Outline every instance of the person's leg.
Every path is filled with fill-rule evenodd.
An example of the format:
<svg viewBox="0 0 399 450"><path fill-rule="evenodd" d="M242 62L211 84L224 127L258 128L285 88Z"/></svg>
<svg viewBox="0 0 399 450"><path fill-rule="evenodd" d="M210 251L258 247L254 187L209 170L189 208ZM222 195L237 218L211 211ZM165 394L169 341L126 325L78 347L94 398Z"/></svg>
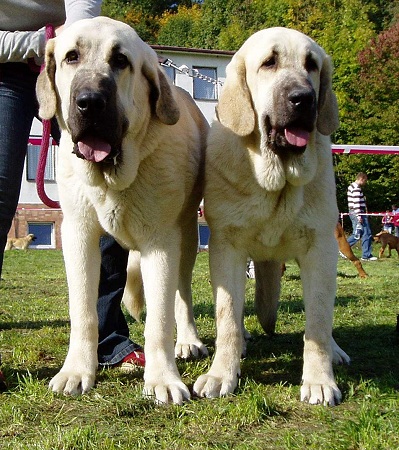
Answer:
<svg viewBox="0 0 399 450"><path fill-rule="evenodd" d="M359 240L361 238L356 237L356 230L358 223L357 216L353 214L349 214L352 224L352 234L347 240L349 244L351 247L356 244Z"/></svg>
<svg viewBox="0 0 399 450"><path fill-rule="evenodd" d="M373 240L370 226L368 220L369 219L365 216L364 216L363 220L363 224L362 245L362 258L364 259L368 259L372 257L372 240Z"/></svg>
<svg viewBox="0 0 399 450"><path fill-rule="evenodd" d="M26 64L0 64L0 276L3 262L4 250L7 237L18 202L24 163L31 126L37 107L35 92L35 87L37 75L30 71Z"/></svg>
<svg viewBox="0 0 399 450"><path fill-rule="evenodd" d="M99 322L99 336L98 357L100 366L112 366L122 362L127 357L134 352L142 351L141 347L129 339L129 329L124 315L121 308L121 303L127 275L126 270L128 258L128 251L122 248L110 235L101 236L100 244L101 252L101 271L99 289L99 296L97 309Z"/></svg>

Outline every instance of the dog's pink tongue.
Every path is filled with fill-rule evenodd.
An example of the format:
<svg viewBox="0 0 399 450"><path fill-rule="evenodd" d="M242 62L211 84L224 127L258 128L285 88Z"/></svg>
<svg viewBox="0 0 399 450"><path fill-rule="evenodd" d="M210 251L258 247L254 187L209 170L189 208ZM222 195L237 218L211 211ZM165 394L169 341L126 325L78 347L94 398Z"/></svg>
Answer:
<svg viewBox="0 0 399 450"><path fill-rule="evenodd" d="M111 150L110 144L96 137L88 137L83 140L78 142L78 148L80 152L86 160L95 162L99 162L105 159L109 154Z"/></svg>
<svg viewBox="0 0 399 450"><path fill-rule="evenodd" d="M302 147L306 146L309 140L310 133L305 130L298 128L293 127L291 128L285 128L284 133L285 131L285 137L290 144L294 146L301 147Z"/></svg>

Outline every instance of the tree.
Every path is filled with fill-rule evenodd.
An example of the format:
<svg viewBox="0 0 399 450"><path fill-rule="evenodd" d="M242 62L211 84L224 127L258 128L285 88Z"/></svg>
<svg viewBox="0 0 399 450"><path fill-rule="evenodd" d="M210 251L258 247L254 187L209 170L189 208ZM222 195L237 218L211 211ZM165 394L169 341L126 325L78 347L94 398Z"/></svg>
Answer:
<svg viewBox="0 0 399 450"><path fill-rule="evenodd" d="M399 65L399 21L370 42L367 47L358 54L359 70L356 84L352 88L352 97L347 99L348 110L347 123L353 130L351 143L366 144L399 145L399 85L398 81ZM399 156L366 156L358 155L356 156L344 156L336 158L337 178L337 184L341 186L354 176L357 171L366 171L370 177L368 203L370 209L379 211L388 210L393 203L399 204Z"/></svg>
<svg viewBox="0 0 399 450"><path fill-rule="evenodd" d="M160 19L160 29L157 38L157 43L161 45L165 45L185 47L194 47L197 40L196 35L197 29L199 29L199 24L201 17L201 11L199 5L195 5L191 8L184 6L179 6L176 13L170 12L165 12Z"/></svg>

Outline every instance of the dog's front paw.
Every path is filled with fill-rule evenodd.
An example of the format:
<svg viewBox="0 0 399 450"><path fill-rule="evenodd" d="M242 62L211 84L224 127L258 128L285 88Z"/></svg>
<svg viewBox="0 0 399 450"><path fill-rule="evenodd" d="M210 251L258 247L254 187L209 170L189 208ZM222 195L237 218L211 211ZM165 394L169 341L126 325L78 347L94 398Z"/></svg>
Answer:
<svg viewBox="0 0 399 450"><path fill-rule="evenodd" d="M221 376L214 376L209 373L200 376L195 383L193 390L195 394L199 397L213 398L225 396L233 393L237 385L238 381L238 376L234 378L230 378Z"/></svg>
<svg viewBox="0 0 399 450"><path fill-rule="evenodd" d="M187 359L191 357L197 358L200 357L204 357L208 356L208 351L205 345L199 340L195 340L194 342L188 343L180 342L176 342L175 349L175 357L180 358Z"/></svg>
<svg viewBox="0 0 399 450"><path fill-rule="evenodd" d="M325 384L312 384L304 382L301 388L301 401L306 402L313 405L322 404L326 406L334 406L341 403L342 396L339 389L335 383Z"/></svg>
<svg viewBox="0 0 399 450"><path fill-rule="evenodd" d="M170 403L182 405L185 400L190 400L191 396L189 391L185 384L178 379L177 379L166 384L166 383L145 382L143 394L146 398L154 400L156 404L161 405L166 405Z"/></svg>
<svg viewBox="0 0 399 450"><path fill-rule="evenodd" d="M95 375L88 373L81 373L70 371L65 371L61 370L49 383L49 388L54 392L59 393L63 393L66 395L78 395L87 393L94 385L95 381Z"/></svg>

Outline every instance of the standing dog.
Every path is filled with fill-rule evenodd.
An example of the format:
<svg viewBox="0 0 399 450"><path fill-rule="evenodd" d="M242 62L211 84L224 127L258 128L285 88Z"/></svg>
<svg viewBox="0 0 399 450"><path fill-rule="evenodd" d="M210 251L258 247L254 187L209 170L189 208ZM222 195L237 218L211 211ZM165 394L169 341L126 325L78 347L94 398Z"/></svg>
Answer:
<svg viewBox="0 0 399 450"><path fill-rule="evenodd" d="M6 244L5 250L19 249L23 250L27 250L32 241L36 239L35 235L30 233L27 236L19 238L8 238Z"/></svg>
<svg viewBox="0 0 399 450"><path fill-rule="evenodd" d="M37 90L42 118L51 118L55 113L62 131L57 172L61 206L63 211L62 238L69 291L71 330L69 351L62 369L50 382L53 391L74 394L87 392L94 384L97 365L98 326L96 308L100 270L99 237L106 232L113 236L125 247L132 250L128 277L143 283L147 312L145 331L145 393L163 404L169 401L179 404L191 395L181 380L174 358L173 341L175 296L177 324L177 355L187 356L191 353L207 352L199 338L193 320L191 300L191 275L197 251L197 213L202 194L204 153L208 124L188 94L172 85L159 68L156 54L128 25L103 17L76 22L55 39L49 41L46 50L46 69L39 77ZM134 291L137 296L142 290L136 285Z"/></svg>
<svg viewBox="0 0 399 450"><path fill-rule="evenodd" d="M322 403L332 405L341 401L341 394L334 379L332 362L349 361L349 357L337 346L332 337L333 310L336 290L337 245L333 234L338 214L329 134L338 127L338 107L331 83L332 66L330 59L314 41L297 31L281 28L273 28L257 32L245 42L228 65L226 81L217 107L217 118L212 125L207 147L205 185L205 213L211 231L209 244L211 277L216 301L217 335L215 357L209 372L199 377L193 388L198 396L214 397L234 392L240 370L240 357L244 344L242 321L245 289L245 269L248 255L255 261L256 281L256 308L263 327L269 334L274 331L280 288L281 262L295 257L300 267L306 313L301 399L312 404Z"/></svg>
<svg viewBox="0 0 399 450"><path fill-rule="evenodd" d="M385 231L381 231L381 232L375 235L374 237L374 241L378 243L381 243L381 247L379 251L379 258L382 258L383 255L387 246L388 246L388 257L391 257L391 252L392 250L396 250L399 257L399 238Z"/></svg>

